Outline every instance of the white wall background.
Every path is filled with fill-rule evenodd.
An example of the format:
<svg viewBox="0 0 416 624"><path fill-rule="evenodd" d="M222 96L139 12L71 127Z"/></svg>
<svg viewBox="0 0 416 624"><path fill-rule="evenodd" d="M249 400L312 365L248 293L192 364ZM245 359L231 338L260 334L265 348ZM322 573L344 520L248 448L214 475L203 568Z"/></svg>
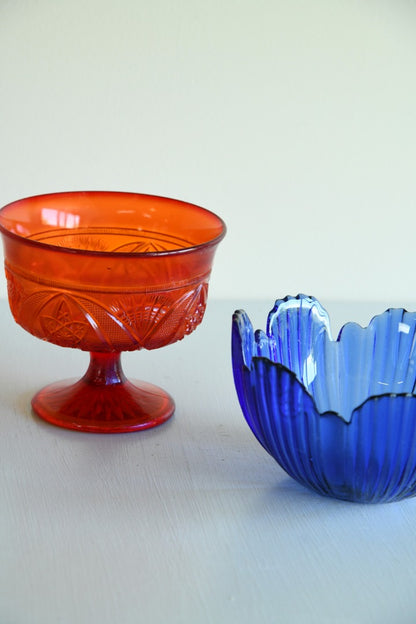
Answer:
<svg viewBox="0 0 416 624"><path fill-rule="evenodd" d="M269 299L304 290L322 299L416 300L416 2L407 0L0 0L0 204L37 193L78 189L104 189L146 192L192 201L219 213L227 221L228 233L217 256L211 287L211 297L238 297L241 301L260 296ZM6 294L3 277L0 294Z"/></svg>

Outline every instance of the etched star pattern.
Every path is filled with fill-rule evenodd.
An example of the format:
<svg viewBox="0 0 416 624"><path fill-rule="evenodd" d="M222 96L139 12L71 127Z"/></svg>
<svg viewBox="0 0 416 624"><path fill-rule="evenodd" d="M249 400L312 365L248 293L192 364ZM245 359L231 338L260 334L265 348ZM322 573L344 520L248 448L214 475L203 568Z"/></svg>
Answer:
<svg viewBox="0 0 416 624"><path fill-rule="evenodd" d="M56 339L75 346L82 340L89 326L87 322L74 321L68 304L64 299L59 301L51 315L41 315L40 320L41 324L46 334L52 339Z"/></svg>

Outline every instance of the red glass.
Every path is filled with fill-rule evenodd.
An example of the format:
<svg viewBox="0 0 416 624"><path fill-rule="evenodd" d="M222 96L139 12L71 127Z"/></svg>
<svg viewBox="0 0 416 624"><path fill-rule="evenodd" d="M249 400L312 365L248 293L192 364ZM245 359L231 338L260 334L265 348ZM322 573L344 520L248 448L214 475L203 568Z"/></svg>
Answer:
<svg viewBox="0 0 416 624"><path fill-rule="evenodd" d="M127 381L121 367L121 351L159 348L183 338L200 324L205 311L210 273L216 248L225 234L225 224L218 216L200 207L176 200L140 194L111 192L69 192L32 197L11 203L0 210L0 230L3 240L9 303L15 321L33 335L61 346L82 349L91 353L89 369L81 380L54 383L39 391L32 400L33 410L44 420L65 428L104 433L126 432L152 427L166 421L174 412L174 400L163 390L148 383Z"/></svg>

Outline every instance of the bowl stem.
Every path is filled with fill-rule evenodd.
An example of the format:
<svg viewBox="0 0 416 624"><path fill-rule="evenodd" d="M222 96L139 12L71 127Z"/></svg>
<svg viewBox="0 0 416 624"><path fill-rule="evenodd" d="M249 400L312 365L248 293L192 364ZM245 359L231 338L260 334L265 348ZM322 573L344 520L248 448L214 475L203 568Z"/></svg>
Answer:
<svg viewBox="0 0 416 624"><path fill-rule="evenodd" d="M33 410L40 418L60 427L95 433L124 433L150 428L161 424L171 417L175 408L173 399L162 389L146 382L127 380L121 365L120 353L91 353L88 370L79 381L67 380L51 384L39 391L32 399Z"/></svg>
<svg viewBox="0 0 416 624"><path fill-rule="evenodd" d="M126 377L123 371L121 363L121 353L104 353L90 352L90 363L88 369L83 378L85 383L95 385L108 385L122 383L126 381Z"/></svg>

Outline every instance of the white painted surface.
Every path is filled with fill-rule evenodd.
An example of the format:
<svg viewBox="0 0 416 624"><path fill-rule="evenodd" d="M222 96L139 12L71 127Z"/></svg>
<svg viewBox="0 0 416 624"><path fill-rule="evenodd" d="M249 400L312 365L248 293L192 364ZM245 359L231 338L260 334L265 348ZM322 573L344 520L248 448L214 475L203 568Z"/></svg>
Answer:
<svg viewBox="0 0 416 624"><path fill-rule="evenodd" d="M0 205L23 196L52 191L87 189L139 191L190 200L222 214L230 230L220 249L212 292L216 297L267 297L301 291L326 299L365 300L387 299L403 304L413 286L416 179L416 80L416 4L408 0L175 0L70 0L1 0L0 5Z"/></svg>
<svg viewBox="0 0 416 624"><path fill-rule="evenodd" d="M2 346L0 386L0 621L5 624L138 624L234 624L391 624L414 624L416 616L416 499L381 506L363 506L326 499L307 491L290 479L260 447L243 421L233 387L230 359L230 319L235 307L245 307L257 326L262 326L271 303L211 300L202 327L183 341L160 351L123 354L126 374L163 385L175 398L178 407L174 419L155 430L132 434L105 436L66 431L38 421L30 412L30 397L41 385L62 377L80 376L88 363L86 353L58 348L35 339L14 324L4 301L0 303ZM383 307L373 304L348 306L323 302L333 317L335 328L349 319L365 323Z"/></svg>

